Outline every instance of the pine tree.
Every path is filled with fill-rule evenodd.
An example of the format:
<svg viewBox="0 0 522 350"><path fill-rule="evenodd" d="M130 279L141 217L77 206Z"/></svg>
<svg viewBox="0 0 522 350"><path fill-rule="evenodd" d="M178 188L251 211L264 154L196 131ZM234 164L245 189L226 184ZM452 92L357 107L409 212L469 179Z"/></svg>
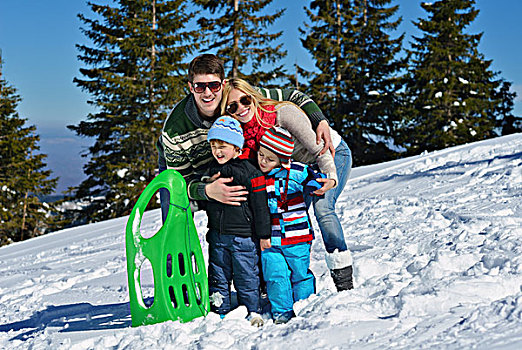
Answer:
<svg viewBox="0 0 522 350"><path fill-rule="evenodd" d="M406 93L408 102L404 109L405 126L402 132L401 142L410 154L416 154L425 150L430 151L496 136L494 130L502 101L499 92L502 88L502 80L495 77L499 74L490 70L492 60L487 60L477 51L482 34L469 34L464 32L480 12L474 8L475 0L444 0L431 3L422 3L422 7L428 14L427 20L421 19L414 23L417 28L422 31L422 36L415 38L409 53L412 57ZM510 95L504 95L508 100Z"/></svg>
<svg viewBox="0 0 522 350"><path fill-rule="evenodd" d="M497 135L507 135L522 132L522 117L513 115L514 101L516 97L516 92L510 92L511 83L503 80L500 88L496 90L495 99L501 101L496 106L493 117L496 119Z"/></svg>
<svg viewBox="0 0 522 350"><path fill-rule="evenodd" d="M43 169L47 166L44 162L46 155L38 153L39 149L39 137L36 133L36 127L26 125L27 119L21 118L16 110L21 99L16 93L16 89L10 86L0 76L0 219L0 246L46 233L52 222L51 213L52 207L46 203L41 202L37 196L48 195L54 192L57 182L57 178L50 178L51 171Z"/></svg>
<svg viewBox="0 0 522 350"><path fill-rule="evenodd" d="M198 23L202 31L208 38L204 44L207 50L217 50L216 54L225 62L226 76L232 78L242 78L255 85L269 86L269 82L286 77L283 65L277 63L286 56L286 51L282 49L282 44L275 44L281 36L282 32L271 33L266 29L284 14L284 8L271 14L260 14L273 0L242 1L236 0L213 1L209 0L193 0L193 2L211 14L211 16L203 16L198 19Z"/></svg>
<svg viewBox="0 0 522 350"><path fill-rule="evenodd" d="M332 121L336 130L340 132L347 141L352 151L355 163L359 165L379 162L393 158L395 153L391 148L399 121L399 110L401 82L400 71L406 68L406 58L397 58L402 49L403 35L393 39L390 35L400 24L401 18L391 20L398 10L398 6L389 6L390 0L329 0L325 1L312 1L306 12L312 24L305 24L305 29L300 29L303 36L302 45L313 55L318 73L312 72L309 92Z"/></svg>
<svg viewBox="0 0 522 350"><path fill-rule="evenodd" d="M90 19L80 13L79 18L86 25L82 32L94 43L94 47L76 45L80 52L79 59L90 67L79 70L84 78L74 78L76 85L91 95L93 99L88 102L97 108L97 113L89 114L87 120L69 128L81 136L96 138L95 144L88 150L89 161L83 169L88 178L80 184L75 194L77 200L87 200L90 204L81 211L85 221L97 221L120 216L130 212L135 201L145 186L154 176L157 163L157 152L155 146L163 122L169 110L187 93L185 77L186 65L183 60L198 46L188 39L197 38L197 33L185 30L186 19L194 16L194 12L188 12L183 0L118 0L117 6L89 4L98 19Z"/></svg>

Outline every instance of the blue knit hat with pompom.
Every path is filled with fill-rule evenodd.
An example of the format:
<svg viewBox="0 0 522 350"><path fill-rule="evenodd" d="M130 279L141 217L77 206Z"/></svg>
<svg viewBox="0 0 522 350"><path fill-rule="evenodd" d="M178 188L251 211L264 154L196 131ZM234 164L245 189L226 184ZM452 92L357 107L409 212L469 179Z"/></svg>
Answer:
<svg viewBox="0 0 522 350"><path fill-rule="evenodd" d="M212 140L220 140L229 143L243 149L244 140L243 131L241 127L240 122L235 119L228 116L221 116L215 121L209 130L207 137L207 141L209 142Z"/></svg>

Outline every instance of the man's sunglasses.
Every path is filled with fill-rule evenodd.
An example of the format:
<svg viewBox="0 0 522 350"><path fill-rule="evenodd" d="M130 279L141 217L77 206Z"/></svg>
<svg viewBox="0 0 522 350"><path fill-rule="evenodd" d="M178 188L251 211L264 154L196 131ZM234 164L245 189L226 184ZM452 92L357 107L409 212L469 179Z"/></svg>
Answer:
<svg viewBox="0 0 522 350"><path fill-rule="evenodd" d="M195 93L202 93L206 90L207 86L209 88L211 92L215 93L221 90L222 83L218 81L214 81L210 82L192 82Z"/></svg>
<svg viewBox="0 0 522 350"><path fill-rule="evenodd" d="M232 114L236 113L239 107L238 102L234 101L226 106L226 112L230 114ZM243 95L239 100L239 103L244 106L250 106L252 103L252 96L248 95Z"/></svg>

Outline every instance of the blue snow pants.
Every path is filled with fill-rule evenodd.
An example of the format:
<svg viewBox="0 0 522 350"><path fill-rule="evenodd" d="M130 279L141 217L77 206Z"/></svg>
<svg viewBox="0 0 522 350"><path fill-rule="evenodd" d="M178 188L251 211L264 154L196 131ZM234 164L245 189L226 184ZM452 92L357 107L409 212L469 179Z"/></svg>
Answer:
<svg viewBox="0 0 522 350"><path fill-rule="evenodd" d="M310 253L311 245L306 242L293 245L281 246L274 246L261 252L262 267L264 278L267 283L267 290L268 298L271 304L272 314L275 317L292 311L294 302L304 299L315 293L315 277L309 268L310 262Z"/></svg>
<svg viewBox="0 0 522 350"><path fill-rule="evenodd" d="M258 312L260 295L259 288L259 274L258 263L259 259L255 242L251 237L243 237L232 235L223 235L214 230L210 230L207 235L207 240L209 244L209 266L208 271L209 293L211 301L211 310L222 315L228 313L231 309L230 297L232 280L237 293L238 304L246 306L248 312Z"/></svg>

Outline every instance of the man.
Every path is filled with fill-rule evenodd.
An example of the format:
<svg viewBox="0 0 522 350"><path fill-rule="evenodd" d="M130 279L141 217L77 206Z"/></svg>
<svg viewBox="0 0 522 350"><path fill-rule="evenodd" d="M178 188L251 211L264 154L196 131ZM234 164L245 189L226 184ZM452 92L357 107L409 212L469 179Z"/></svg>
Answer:
<svg viewBox="0 0 522 350"><path fill-rule="evenodd" d="M176 105L165 121L163 129L157 144L159 155L159 172L169 168L177 170L185 179L188 185L188 194L192 204L196 201L212 199L230 205L240 205L240 202L246 200L247 191L241 186L229 186L231 178L214 177L211 182L200 182L198 174L204 171L213 158L209 144L206 140L208 131L211 126L220 113L219 109L222 97L223 86L226 84L223 63L218 57L212 54L204 54L193 59L189 66L188 83L191 93ZM322 153L330 149L334 156L335 149L332 143L328 121L319 108L308 96L296 90L260 89L261 93L270 98L290 101L302 108L309 118L316 132L318 145L322 139L325 145ZM166 220L169 201L167 190L163 188L160 192L162 211L162 220ZM350 282L352 277L350 272Z"/></svg>

